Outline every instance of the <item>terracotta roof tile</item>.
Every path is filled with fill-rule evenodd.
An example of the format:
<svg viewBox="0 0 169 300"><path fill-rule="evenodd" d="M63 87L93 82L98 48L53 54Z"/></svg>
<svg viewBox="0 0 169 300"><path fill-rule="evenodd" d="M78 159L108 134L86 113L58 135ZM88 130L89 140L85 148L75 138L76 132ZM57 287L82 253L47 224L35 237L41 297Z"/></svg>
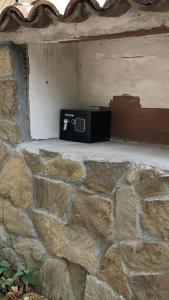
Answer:
<svg viewBox="0 0 169 300"><path fill-rule="evenodd" d="M169 9L169 0L102 0L39 0L33 1L27 0L27 4L24 0L22 2L17 4L12 0L0 0L0 31L14 31L18 26L33 27L47 27L55 16L59 21L64 22L79 22L85 20L90 14L95 13L101 16L105 16L114 17L119 16L123 14L129 10L132 5L138 6L138 9L161 9L161 4L165 9Z"/></svg>

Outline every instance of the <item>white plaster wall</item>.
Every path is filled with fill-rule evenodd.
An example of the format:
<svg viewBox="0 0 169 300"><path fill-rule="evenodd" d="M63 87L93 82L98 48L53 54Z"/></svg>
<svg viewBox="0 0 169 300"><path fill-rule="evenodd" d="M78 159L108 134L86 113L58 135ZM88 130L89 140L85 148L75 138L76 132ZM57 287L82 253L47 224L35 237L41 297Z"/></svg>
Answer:
<svg viewBox="0 0 169 300"><path fill-rule="evenodd" d="M126 38L115 40L88 42L83 42L79 44L79 86L80 104L98 105L108 105L110 99L115 95L121 95L125 93L133 95L140 96L141 100L141 104L145 107L160 107L169 108L169 40L167 36L154 35L154 36L141 37L137 38Z"/></svg>
<svg viewBox="0 0 169 300"><path fill-rule="evenodd" d="M60 109L65 108L71 108L77 106L77 95L78 91L77 74L77 45L67 44L30 44L28 48L29 60L30 67L29 86L30 114L30 123L31 137L34 139L42 139L59 137L59 117Z"/></svg>

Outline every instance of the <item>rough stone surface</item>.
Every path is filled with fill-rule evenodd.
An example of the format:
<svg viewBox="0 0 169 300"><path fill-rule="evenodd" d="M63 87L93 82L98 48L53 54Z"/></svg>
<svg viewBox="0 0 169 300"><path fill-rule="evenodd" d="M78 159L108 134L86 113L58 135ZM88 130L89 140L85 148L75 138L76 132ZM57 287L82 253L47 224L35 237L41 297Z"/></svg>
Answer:
<svg viewBox="0 0 169 300"><path fill-rule="evenodd" d="M12 76L14 72L15 68L15 65L14 56L11 49L8 47L0 47L0 77L5 77Z"/></svg>
<svg viewBox="0 0 169 300"><path fill-rule="evenodd" d="M142 196L145 197L150 197L159 195L167 193L167 191L159 175L156 170L150 169L146 169L148 170L141 170L140 173L140 177L138 182L135 187L137 192Z"/></svg>
<svg viewBox="0 0 169 300"><path fill-rule="evenodd" d="M47 249L54 255L65 258L71 261L71 262L79 264L89 271L87 272L92 272L96 267L98 257L100 253L100 248L101 244L99 240L93 235L89 233L86 229L78 226L68 226L65 222L61 222L61 220L53 219L48 216L44 213L37 212L34 211L33 215L37 229L41 236Z"/></svg>
<svg viewBox="0 0 169 300"><path fill-rule="evenodd" d="M13 80L5 80L1 81L0 79L0 116L7 118L11 118L13 116L18 112L17 93L17 82Z"/></svg>
<svg viewBox="0 0 169 300"><path fill-rule="evenodd" d="M169 201L162 201L156 200L158 201L145 201L144 207L144 211L141 217L141 220L143 228L151 234L157 236L165 241L169 241Z"/></svg>
<svg viewBox="0 0 169 300"><path fill-rule="evenodd" d="M74 182L78 181L82 179L84 175L84 172L82 166L80 162L62 158L61 157L58 157L51 159L47 162L45 166L46 168L46 172L50 177L63 180L70 182Z"/></svg>
<svg viewBox="0 0 169 300"><path fill-rule="evenodd" d="M35 153L24 151L24 155L26 162L28 166L31 170L33 174L44 174L45 170L42 162L39 155Z"/></svg>
<svg viewBox="0 0 169 300"><path fill-rule="evenodd" d="M155 242L130 242L126 243L122 243L121 246L122 256L125 263L128 267L134 270L141 271L160 271L161 269L165 270L169 270L169 247L168 247L161 243Z"/></svg>
<svg viewBox="0 0 169 300"><path fill-rule="evenodd" d="M39 289L41 293L47 297L47 299L52 300L74 300L76 299L73 293L71 285L69 273L67 264L65 261L57 259L49 259L44 262L44 263L41 268L39 274L40 281L40 285Z"/></svg>
<svg viewBox="0 0 169 300"><path fill-rule="evenodd" d="M111 193L116 186L117 183L120 178L127 169L129 164L125 163L110 163L102 162L90 161L86 161L85 163L87 175L86 180L86 184L90 187L101 192L110 193Z"/></svg>
<svg viewBox="0 0 169 300"><path fill-rule="evenodd" d="M121 300L125 299L122 296L118 295L107 285L103 282L99 280L92 276L89 276L87 277L86 286L84 300Z"/></svg>
<svg viewBox="0 0 169 300"><path fill-rule="evenodd" d="M133 170L129 170L131 171L127 174L126 179L127 183L130 184L134 183L138 178L138 169L136 168L131 169Z"/></svg>
<svg viewBox="0 0 169 300"><path fill-rule="evenodd" d="M16 144L22 140L22 137L21 130L20 126L13 122L9 122L5 120L0 120L0 139L4 140L12 144Z"/></svg>
<svg viewBox="0 0 169 300"><path fill-rule="evenodd" d="M34 231L33 225L31 221L28 217L26 213L22 210L13 206L7 201L3 201L3 206L1 202L2 211L0 212L1 214L1 219L2 219L5 226L9 232L23 236L28 237L32 237L36 236L35 229Z"/></svg>
<svg viewBox="0 0 169 300"><path fill-rule="evenodd" d="M117 191L116 196L116 221L117 233L117 237L121 239L130 238L135 238L136 236L136 214L135 195L132 188L133 187L123 187Z"/></svg>
<svg viewBox="0 0 169 300"><path fill-rule="evenodd" d="M71 285L73 292L74 295L76 300L83 300L84 298L84 292L86 280L87 273L85 269L79 265L78 264L74 264L70 262L69 261L68 266L70 279Z"/></svg>
<svg viewBox="0 0 169 300"><path fill-rule="evenodd" d="M104 237L108 236L112 233L113 229L113 206L111 201L110 200L97 195L94 193L89 192L86 190L79 190L76 194L75 198L72 205L72 221L85 227L90 231L96 234Z"/></svg>
<svg viewBox="0 0 169 300"><path fill-rule="evenodd" d="M53 151L44 149L40 149L39 152L40 157L48 159L51 158L61 157L61 154Z"/></svg>
<svg viewBox="0 0 169 300"><path fill-rule="evenodd" d="M60 217L63 217L66 211L69 204L69 198L71 191L70 187L66 184L49 180L50 179L40 178L36 177L34 181L34 191L36 202L36 207L38 208L42 208L54 214L56 214Z"/></svg>
<svg viewBox="0 0 169 300"><path fill-rule="evenodd" d="M0 225L0 248L9 247L11 243L10 240L9 236L4 227L1 223Z"/></svg>
<svg viewBox="0 0 169 300"><path fill-rule="evenodd" d="M8 247L7 248L5 247L1 249L0 250L0 257L4 259L5 260L7 260L10 264L12 266L16 269L17 269L19 265L23 264L23 261L19 259L19 258L15 252L14 251L14 250Z"/></svg>
<svg viewBox="0 0 169 300"><path fill-rule="evenodd" d="M134 276L130 278L131 287L133 292L133 300L167 300L169 295L169 274L158 274L154 275L146 275Z"/></svg>
<svg viewBox="0 0 169 300"><path fill-rule="evenodd" d="M27 167L24 159L22 155L18 154L15 154L11 156L9 160L4 167L0 175L0 194L4 197L11 200L15 205L20 207L25 208L29 206L31 202L32 190L32 180Z"/></svg>
<svg viewBox="0 0 169 300"><path fill-rule="evenodd" d="M123 295L126 296L128 295L128 288L127 283L122 264L122 260L120 251L118 246L113 246L107 250L102 260L101 260L99 269L98 274L101 280L106 281L107 284L113 287L114 290Z"/></svg>
<svg viewBox="0 0 169 300"><path fill-rule="evenodd" d="M46 256L46 252L42 244L39 240L32 238L25 238L18 236L20 237L15 237L13 240L14 249L17 254L23 259L25 264L28 266L41 265L44 260L45 260Z"/></svg>
<svg viewBox="0 0 169 300"><path fill-rule="evenodd" d="M8 150L6 146L7 145L5 145L2 143L0 143L0 162L2 162L7 155L8 154Z"/></svg>
<svg viewBox="0 0 169 300"><path fill-rule="evenodd" d="M23 295L22 300L48 300L48 299L41 295L36 293L27 293L29 294L24 294L24 297Z"/></svg>

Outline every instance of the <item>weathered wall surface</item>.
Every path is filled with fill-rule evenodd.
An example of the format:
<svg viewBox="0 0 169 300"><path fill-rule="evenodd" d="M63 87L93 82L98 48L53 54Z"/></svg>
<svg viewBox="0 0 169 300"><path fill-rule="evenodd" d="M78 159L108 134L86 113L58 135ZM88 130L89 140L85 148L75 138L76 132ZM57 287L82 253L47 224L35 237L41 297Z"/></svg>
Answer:
<svg viewBox="0 0 169 300"><path fill-rule="evenodd" d="M21 47L19 48L14 46L10 47L6 46L5 47L1 46L0 49L0 139L10 144L15 144L28 138L29 136L29 122L28 117L27 94L27 87L26 80L27 74L25 56L25 49Z"/></svg>
<svg viewBox="0 0 169 300"><path fill-rule="evenodd" d="M168 173L163 173L159 170L138 165L128 162L66 159L58 153L42 150L36 153L32 150L22 150L16 146L21 140L25 140L27 135L23 129L23 124L26 108L26 87L22 89L22 102L20 102L20 81L19 77L15 77L16 67L10 47L1 47L0 51L1 79L0 99L1 103L0 108L0 209L0 255L16 266L22 263L39 266L40 286L39 291L51 300L96 300L100 299L109 300L126 299L155 300L167 300L169 292L169 203L168 199L169 193Z"/></svg>
<svg viewBox="0 0 169 300"><path fill-rule="evenodd" d="M37 139L54 138L59 137L59 124L60 110L64 108L71 108L77 106L78 96L78 83L77 48L76 44L37 44L35 45L29 45L28 50L30 70L29 81L30 116L30 123L31 137Z"/></svg>
<svg viewBox="0 0 169 300"><path fill-rule="evenodd" d="M169 40L167 36L148 36L146 37L117 39L117 40L100 41L80 43L79 46L79 91L80 103L84 103L88 105L108 105L109 101L112 96L126 94L135 95L140 97L142 106L147 107L160 108L158 107L169 108L169 87L168 83L169 79L169 54L168 50L169 44Z"/></svg>
<svg viewBox="0 0 169 300"><path fill-rule="evenodd" d="M164 29L169 27L168 12L156 13L158 12L144 11L140 10L138 14L138 8L131 8L127 13L119 17L101 17L94 15L90 16L85 22L77 23L66 23L58 22L54 17L53 23L47 28L34 29L28 28L20 28L15 32L8 33L6 32L0 32L0 43L6 42L25 43L35 43L48 42L46 43L57 41L55 42L70 40L82 39L91 37L94 38L100 35L104 36L107 34L116 35L120 33L128 36L129 32L133 32L142 31L142 34L144 34L144 30L150 30L151 33L152 28L161 28L161 32Z"/></svg>

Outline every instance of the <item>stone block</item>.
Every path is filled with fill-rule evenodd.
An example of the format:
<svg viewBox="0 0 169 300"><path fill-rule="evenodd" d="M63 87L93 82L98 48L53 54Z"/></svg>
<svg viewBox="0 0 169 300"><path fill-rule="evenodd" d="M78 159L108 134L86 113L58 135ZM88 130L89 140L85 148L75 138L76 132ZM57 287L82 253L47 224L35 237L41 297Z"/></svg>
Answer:
<svg viewBox="0 0 169 300"><path fill-rule="evenodd" d="M5 260L7 260L10 264L12 266L16 269L22 264L23 264L23 260L19 258L12 248L6 247L5 247L1 249L0 247L0 257Z"/></svg>
<svg viewBox="0 0 169 300"><path fill-rule="evenodd" d="M84 292L86 280L87 273L85 269L79 265L78 264L74 264L70 262L68 262L68 267L70 279L71 285L75 299L78 300L84 300Z"/></svg>
<svg viewBox="0 0 169 300"><path fill-rule="evenodd" d="M88 276L87 278L85 291L84 300L122 300L126 299L123 296L119 295L116 293L105 283L92 276Z"/></svg>
<svg viewBox="0 0 169 300"><path fill-rule="evenodd" d="M74 296L70 280L70 277L68 269L67 264L64 260L54 259L47 259L42 266L39 273L40 285L39 289L42 294L49 300L62 300L60 299L67 300L76 300Z"/></svg>
<svg viewBox="0 0 169 300"><path fill-rule="evenodd" d="M130 170L126 177L126 180L128 184L132 184L136 182L139 176L139 173L137 168L134 168Z"/></svg>
<svg viewBox="0 0 169 300"><path fill-rule="evenodd" d="M0 47L0 77L8 77L12 76L15 70L15 63L14 56L11 49L8 47Z"/></svg>
<svg viewBox="0 0 169 300"><path fill-rule="evenodd" d="M14 116L18 111L18 106L17 89L18 91L17 82L14 80L0 80L0 116L6 118L10 118Z"/></svg>
<svg viewBox="0 0 169 300"><path fill-rule="evenodd" d="M41 208L46 210L52 213L57 215L62 218L67 210L67 209L69 205L69 199L71 192L71 190L69 186L63 183L52 181L46 178L42 178L36 177L34 180L34 195L36 204L36 208Z"/></svg>
<svg viewBox="0 0 169 300"><path fill-rule="evenodd" d="M79 161L75 161L67 159L66 159L59 157L55 157L57 158L50 159L45 165L46 170L46 174L53 178L58 179L69 182L74 182L79 181L83 178L84 174L84 171L82 165Z"/></svg>
<svg viewBox="0 0 169 300"><path fill-rule="evenodd" d="M21 127L15 123L4 120L0 120L0 139L8 142L12 144L16 144L20 142L22 139Z"/></svg>
<svg viewBox="0 0 169 300"><path fill-rule="evenodd" d="M7 156L8 152L7 146L2 143L0 143L0 162L2 162L5 158Z"/></svg>
<svg viewBox="0 0 169 300"><path fill-rule="evenodd" d="M128 163L112 163L104 162L90 161L86 161L85 163L87 175L86 180L86 184L91 188L100 192L111 193L112 193L118 181L126 170L128 169Z"/></svg>
<svg viewBox="0 0 169 300"><path fill-rule="evenodd" d="M131 238L135 238L136 236L136 214L135 195L132 188L133 187L125 187L126 186L123 187L117 191L116 196L116 208L115 212L116 222L117 234L117 238L124 239Z"/></svg>
<svg viewBox="0 0 169 300"><path fill-rule="evenodd" d="M3 201L3 209L1 213L2 214L2 218L4 225L9 232L15 234L16 234L27 237L35 237L36 235L33 225L31 221L28 217L26 213L22 210L11 205L8 201L4 200L5 201L1 200L1 202Z"/></svg>
<svg viewBox="0 0 169 300"><path fill-rule="evenodd" d="M27 266L40 266L44 261L46 257L46 252L44 248L44 247L40 241L34 238L28 238L19 236L13 238L13 247L18 256L22 258Z"/></svg>
<svg viewBox="0 0 169 300"><path fill-rule="evenodd" d="M145 198L148 197L152 197L167 193L166 187L165 186L157 171L153 169L148 169L146 170L141 170L140 173L139 179L136 185L135 186L136 192Z"/></svg>
<svg viewBox="0 0 169 300"><path fill-rule="evenodd" d="M76 263L82 266L89 272L94 272L95 269L98 262L98 258L100 254L101 250L101 243L100 239L97 239L95 235L90 234L86 229L79 226L69 226L64 222L56 218L52 218L45 213L44 212L34 211L33 215L36 227L41 237L44 242L45 247L54 255L59 257L63 257L69 260L74 263Z"/></svg>
<svg viewBox="0 0 169 300"><path fill-rule="evenodd" d="M122 257L127 267L135 271L155 271L168 270L169 268L169 247L161 243L157 242L127 242L125 243L121 243L121 247Z"/></svg>
<svg viewBox="0 0 169 300"><path fill-rule="evenodd" d="M32 173L35 174L43 175L45 172L45 171L42 161L40 157L37 153L29 152L25 150L23 152L25 160Z"/></svg>
<svg viewBox="0 0 169 300"><path fill-rule="evenodd" d="M120 294L122 294L125 296L129 295L128 294L128 286L125 274L124 273L121 254L118 246L114 245L108 249L105 254L100 263L100 265L97 275L98 273L99 278L104 281Z"/></svg>
<svg viewBox="0 0 169 300"><path fill-rule="evenodd" d="M132 276L130 279L130 283L133 294L133 298L131 299L136 300L136 299L141 300L167 300L169 297L169 274L158 274L154 275L146 275Z"/></svg>
<svg viewBox="0 0 169 300"><path fill-rule="evenodd" d="M11 155L8 161L5 165L0 175L0 195L12 201L13 204L19 207L26 208L30 205L32 198L32 181L28 168L22 155L16 153L12 155Z"/></svg>
<svg viewBox="0 0 169 300"><path fill-rule="evenodd" d="M77 191L75 198L72 204L72 206L71 221L75 223L79 224L85 227L90 231L98 235L105 237L107 237L112 234L113 230L113 205L111 200L102 197L97 195L97 194L82 189Z"/></svg>
<svg viewBox="0 0 169 300"><path fill-rule="evenodd" d="M0 250L1 248L10 247L11 244L9 235L8 234L6 230L2 224L0 224Z"/></svg>
<svg viewBox="0 0 169 300"><path fill-rule="evenodd" d="M50 300L41 295L33 292L25 294L24 294L22 298L22 300Z"/></svg>
<svg viewBox="0 0 169 300"><path fill-rule="evenodd" d="M141 216L141 222L144 230L150 233L151 234L156 236L165 241L169 241L169 201L167 200L165 201L158 200L154 201L145 201L144 204L144 208L143 213Z"/></svg>

